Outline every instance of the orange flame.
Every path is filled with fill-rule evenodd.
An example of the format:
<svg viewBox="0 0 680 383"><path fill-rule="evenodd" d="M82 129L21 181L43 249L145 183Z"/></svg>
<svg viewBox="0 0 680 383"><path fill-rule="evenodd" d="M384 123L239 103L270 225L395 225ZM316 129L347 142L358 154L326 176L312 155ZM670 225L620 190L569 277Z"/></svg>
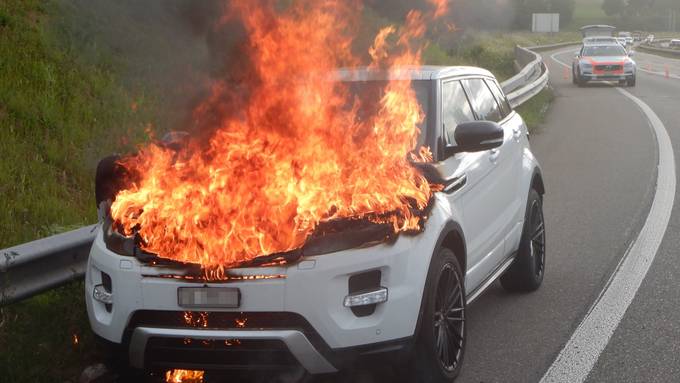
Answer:
<svg viewBox="0 0 680 383"><path fill-rule="evenodd" d="M189 370L176 369L172 370L168 370L166 373L166 383L202 383L204 378L204 371L196 370Z"/></svg>
<svg viewBox="0 0 680 383"><path fill-rule="evenodd" d="M427 0L435 7L434 14L433 18L438 18L443 16L447 13L448 13L449 0Z"/></svg>
<svg viewBox="0 0 680 383"><path fill-rule="evenodd" d="M120 161L134 176L134 183L117 194L111 208L111 216L125 235L139 234L142 248L161 257L221 270L258 257L301 248L320 223L339 219L356 218L391 224L396 232L421 229L422 217L413 213L426 208L435 190L409 162L432 161L429 148L415 148L424 114L409 80L390 80L371 98L354 96L346 83L329 81L329 74L342 65L355 65L360 61L349 53L353 37L350 22L355 8L339 0L299 0L285 10L276 10L275 1L233 0L223 21L238 18L242 21L248 37L245 50L250 65L241 69L242 83L216 81L209 96L194 112L194 119L213 128L208 145L202 145L197 138L190 138L184 147L175 150L156 144L141 148L138 153ZM425 16L412 10L402 28L388 27L379 32L370 51L370 69L399 74L403 67L420 63L421 50L412 46L425 33ZM437 1L435 15L445 11L445 1Z"/></svg>

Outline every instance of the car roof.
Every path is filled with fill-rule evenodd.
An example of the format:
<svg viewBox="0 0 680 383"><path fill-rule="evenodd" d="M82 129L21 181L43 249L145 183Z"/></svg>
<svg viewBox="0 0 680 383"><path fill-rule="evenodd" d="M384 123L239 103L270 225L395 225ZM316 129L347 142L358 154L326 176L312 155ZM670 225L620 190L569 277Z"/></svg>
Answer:
<svg viewBox="0 0 680 383"><path fill-rule="evenodd" d="M333 75L333 79L341 81L400 80L433 80L457 76L469 76L467 75L479 76L494 77L492 73L482 68L466 66L444 66L422 65L420 66L401 66L390 70L376 69L365 67L343 68L338 69Z"/></svg>
<svg viewBox="0 0 680 383"><path fill-rule="evenodd" d="M592 44L588 44L589 47L601 47L599 46L605 47L609 46L618 47L622 47L616 42L611 43L599 42L601 43Z"/></svg>

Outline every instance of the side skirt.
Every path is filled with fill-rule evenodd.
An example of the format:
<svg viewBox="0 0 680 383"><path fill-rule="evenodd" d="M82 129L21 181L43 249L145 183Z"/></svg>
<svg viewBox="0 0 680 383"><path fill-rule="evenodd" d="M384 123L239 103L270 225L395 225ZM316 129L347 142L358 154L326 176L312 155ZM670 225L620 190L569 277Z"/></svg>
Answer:
<svg viewBox="0 0 680 383"><path fill-rule="evenodd" d="M475 300L495 281L509 268L515 259L517 253L513 253L509 258L502 263L486 278L484 282L479 285L474 291L467 295L467 304L471 303Z"/></svg>

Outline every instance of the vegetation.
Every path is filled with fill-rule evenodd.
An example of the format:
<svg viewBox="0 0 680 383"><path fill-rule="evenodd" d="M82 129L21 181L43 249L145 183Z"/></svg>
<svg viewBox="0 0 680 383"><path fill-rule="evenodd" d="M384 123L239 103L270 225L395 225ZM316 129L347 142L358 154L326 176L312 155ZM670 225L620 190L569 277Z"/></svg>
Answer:
<svg viewBox="0 0 680 383"><path fill-rule="evenodd" d="M470 32L462 36L452 44L448 50L443 48L441 44L434 42L428 45L424 52L423 59L426 64L439 65L469 65L482 67L490 70L501 82L515 74L514 62L515 58L514 47L518 45L527 47L580 40L580 34L573 32L569 32L553 34L541 34L525 32L503 33L497 33L482 32L474 33Z"/></svg>
<svg viewBox="0 0 680 383"><path fill-rule="evenodd" d="M111 72L100 66L86 65L77 60L77 54L68 43L57 45L58 32L50 27L47 15L56 11L56 3L36 0L1 0L0 6L0 148L0 249L96 221L93 197L93 175L97 161L103 154L127 148L126 143L117 141L119 137L129 137L131 141L141 142L148 115L144 97L134 97L118 84ZM78 375L83 364L92 359L94 350L82 298L82 285L77 283L44 294L22 303L0 309L0 375L3 381L17 382L64 381Z"/></svg>
<svg viewBox="0 0 680 383"><path fill-rule="evenodd" d="M601 3L601 10L614 21L614 24L622 28L657 31L664 30L672 31L680 29L680 3L676 0L603 0Z"/></svg>
<svg viewBox="0 0 680 383"><path fill-rule="evenodd" d="M550 106L554 100L554 95L551 89L547 88L516 109L519 112L523 118L530 132L535 133L544 121Z"/></svg>

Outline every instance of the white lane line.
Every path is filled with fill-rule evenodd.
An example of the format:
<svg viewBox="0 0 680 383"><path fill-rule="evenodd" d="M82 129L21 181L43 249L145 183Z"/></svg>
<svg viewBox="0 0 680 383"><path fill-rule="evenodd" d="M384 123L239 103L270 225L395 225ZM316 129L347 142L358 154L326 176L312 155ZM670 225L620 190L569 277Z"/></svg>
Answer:
<svg viewBox="0 0 680 383"><path fill-rule="evenodd" d="M603 351L632 301L653 261L668 225L675 196L676 178L674 155L670 139L662 122L650 107L641 100L624 89L616 89L637 105L648 119L657 139L659 158L656 188L652 205L643 227L627 251L605 288L570 338L540 382L545 383L561 382L576 383L584 382ZM551 56L556 63L569 67L554 56L565 52L559 52Z"/></svg>

